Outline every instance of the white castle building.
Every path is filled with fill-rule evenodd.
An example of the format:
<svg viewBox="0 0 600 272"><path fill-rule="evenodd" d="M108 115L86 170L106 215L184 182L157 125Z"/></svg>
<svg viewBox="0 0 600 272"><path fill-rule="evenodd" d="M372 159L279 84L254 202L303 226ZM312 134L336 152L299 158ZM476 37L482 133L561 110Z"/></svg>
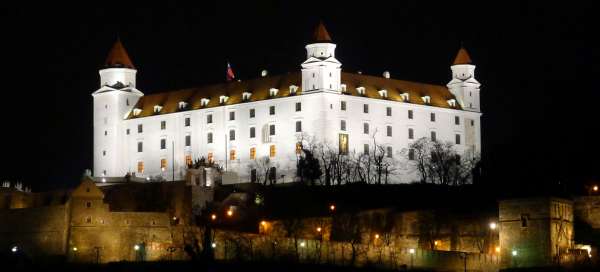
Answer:
<svg viewBox="0 0 600 272"><path fill-rule="evenodd" d="M422 137L453 142L460 152L481 152L480 85L475 78L475 69L466 50L460 49L451 67L453 79L445 86L392 79L387 71L382 77L342 72L341 63L335 56L335 46L324 26L320 23L315 32L314 41L306 46L307 56L299 71L247 80L146 95L136 88L136 70L120 41L115 43L100 74L100 88L92 94L94 105L94 176L98 178L124 177L127 173L139 177L162 176L165 180L183 179L187 163L203 156L226 168L240 182L248 182L252 179L251 170L252 161L265 156L269 156L276 166L278 182L294 181L297 158L297 143L299 135L308 135L339 148L343 152L363 152L371 148L374 136L379 145L385 146L389 156L398 156L414 141ZM417 179L416 175L399 175L395 182L409 182Z"/></svg>

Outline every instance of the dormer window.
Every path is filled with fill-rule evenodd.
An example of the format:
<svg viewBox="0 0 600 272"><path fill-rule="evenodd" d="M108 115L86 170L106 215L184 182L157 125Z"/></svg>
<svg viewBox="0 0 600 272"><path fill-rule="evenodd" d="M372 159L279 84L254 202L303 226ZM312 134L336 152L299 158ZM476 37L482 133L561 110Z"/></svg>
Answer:
<svg viewBox="0 0 600 272"><path fill-rule="evenodd" d="M430 96L426 95L427 96L423 96L421 97L424 103L426 104L430 104L430 98L431 100Z"/></svg>
<svg viewBox="0 0 600 272"><path fill-rule="evenodd" d="M409 102L410 98L409 93L407 92L403 92L405 93L401 93L400 95L402 99L403 102Z"/></svg>
<svg viewBox="0 0 600 272"><path fill-rule="evenodd" d="M219 103L222 104L226 103L228 101L229 97L230 96L223 95L219 97Z"/></svg>
<svg viewBox="0 0 600 272"><path fill-rule="evenodd" d="M342 93L346 93L347 91L347 85L345 84L340 84L340 89Z"/></svg>
<svg viewBox="0 0 600 272"><path fill-rule="evenodd" d="M133 115L135 116L139 116L141 114L142 110L143 109L135 108L133 110Z"/></svg>
<svg viewBox="0 0 600 272"><path fill-rule="evenodd" d="M162 109L163 107L159 105L155 105L154 108L154 113L159 113Z"/></svg>
<svg viewBox="0 0 600 272"><path fill-rule="evenodd" d="M378 92L381 97L385 99L386 98L388 97L388 93L387 90L383 89L381 90L378 91Z"/></svg>
<svg viewBox="0 0 600 272"><path fill-rule="evenodd" d="M243 92L242 95L242 100L245 101L249 101L252 94L251 92Z"/></svg>
<svg viewBox="0 0 600 272"><path fill-rule="evenodd" d="M294 85L290 85L289 90L290 90L290 94L293 95L295 95L297 93L298 87L299 86Z"/></svg>
<svg viewBox="0 0 600 272"><path fill-rule="evenodd" d="M180 110L184 110L187 106L188 103L184 101L180 101L178 104L178 109Z"/></svg>
<svg viewBox="0 0 600 272"><path fill-rule="evenodd" d="M204 107L208 106L210 99L206 98L202 98L201 101L201 106Z"/></svg>
<svg viewBox="0 0 600 272"><path fill-rule="evenodd" d="M357 87L356 89L359 95L363 95L364 96L366 92L366 91L365 87L359 86L361 87Z"/></svg>
<svg viewBox="0 0 600 272"><path fill-rule="evenodd" d="M270 97L272 97L276 96L279 90L275 88L270 88L269 93Z"/></svg>
<svg viewBox="0 0 600 272"><path fill-rule="evenodd" d="M447 101L450 107L455 108L456 106L456 99L451 99L447 100Z"/></svg>

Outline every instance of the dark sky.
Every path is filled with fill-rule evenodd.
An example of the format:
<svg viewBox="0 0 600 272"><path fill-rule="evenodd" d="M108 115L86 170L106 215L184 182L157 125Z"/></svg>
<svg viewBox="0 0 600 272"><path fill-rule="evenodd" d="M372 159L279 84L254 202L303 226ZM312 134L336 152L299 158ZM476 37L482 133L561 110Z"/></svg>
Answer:
<svg viewBox="0 0 600 272"><path fill-rule="evenodd" d="M4 113L2 141L5 147L0 179L22 180L38 189L61 187L77 183L84 169L92 167L92 92L99 87L98 69L118 34L138 69L138 88L146 94L185 87L223 82L226 62L230 61L235 72L242 79L257 77L263 68L274 74L296 71L305 57L304 47L319 20L323 20L338 47L336 53L345 70L377 75L388 69L394 78L444 84L450 80L449 66L462 41L477 66L477 78L482 84L484 172L488 183L528 186L544 186L561 181L571 184L600 180L599 106L600 91L597 87L599 56L598 44L592 40L598 33L591 22L596 13L591 6L551 6L548 1L532 4L473 5L463 1L450 1L444 5L422 1L417 4L386 4L363 0L360 5L319 3L324 1L304 1L298 4L277 1L241 4L227 1L217 4L201 1L192 6L175 6L162 1L158 6L116 4L58 7L5 7L0 17L4 65L1 108Z"/></svg>

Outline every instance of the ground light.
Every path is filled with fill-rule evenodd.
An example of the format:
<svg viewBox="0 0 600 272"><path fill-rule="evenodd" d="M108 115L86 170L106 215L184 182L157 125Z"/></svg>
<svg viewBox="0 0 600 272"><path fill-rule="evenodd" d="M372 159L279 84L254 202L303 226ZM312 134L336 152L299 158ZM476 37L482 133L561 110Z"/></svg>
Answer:
<svg viewBox="0 0 600 272"><path fill-rule="evenodd" d="M78 250L78 248L77 247L73 247L72 251L73 250L75 252L79 251Z"/></svg>
<svg viewBox="0 0 600 272"><path fill-rule="evenodd" d="M305 247L305 242L301 242L300 245L301 247Z"/></svg>
<svg viewBox="0 0 600 272"><path fill-rule="evenodd" d="M211 245L212 248L216 248L216 244L214 241Z"/></svg>

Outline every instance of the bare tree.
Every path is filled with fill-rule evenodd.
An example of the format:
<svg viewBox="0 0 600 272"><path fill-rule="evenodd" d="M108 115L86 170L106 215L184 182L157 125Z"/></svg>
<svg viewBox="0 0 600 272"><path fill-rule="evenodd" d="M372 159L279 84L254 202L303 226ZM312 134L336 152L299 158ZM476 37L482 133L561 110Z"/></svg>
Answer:
<svg viewBox="0 0 600 272"><path fill-rule="evenodd" d="M273 169L278 166L267 156L263 156L254 160L247 166L249 171L256 170L256 182L264 185L271 184L275 184L275 180L272 177L274 173L272 173Z"/></svg>

